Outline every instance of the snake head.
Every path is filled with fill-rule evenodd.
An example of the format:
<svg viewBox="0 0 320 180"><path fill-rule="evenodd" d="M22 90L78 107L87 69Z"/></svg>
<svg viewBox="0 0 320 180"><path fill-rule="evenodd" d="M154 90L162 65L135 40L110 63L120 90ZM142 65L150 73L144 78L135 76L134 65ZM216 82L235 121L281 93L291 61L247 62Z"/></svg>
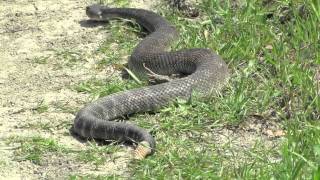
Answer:
<svg viewBox="0 0 320 180"><path fill-rule="evenodd" d="M94 4L94 5L87 6L86 9L86 13L87 15L90 19L98 21L102 21L103 19L102 15L103 9L105 9L108 7L97 4Z"/></svg>

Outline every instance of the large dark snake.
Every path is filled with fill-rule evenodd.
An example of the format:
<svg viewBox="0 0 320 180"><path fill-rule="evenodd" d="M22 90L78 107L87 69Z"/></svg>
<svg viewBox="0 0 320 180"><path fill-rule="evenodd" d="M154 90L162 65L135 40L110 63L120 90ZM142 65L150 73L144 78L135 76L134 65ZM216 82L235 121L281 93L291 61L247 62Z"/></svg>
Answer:
<svg viewBox="0 0 320 180"><path fill-rule="evenodd" d="M137 158L142 158L149 154L153 153L155 148L155 140L146 130L130 123L111 121L121 116L139 112L151 111L163 106L167 105L178 98L188 99L194 91L199 92L203 95L209 95L214 91L218 91L227 80L229 76L229 72L226 64L219 56L208 49L189 49L172 52L165 51L178 36L178 32L167 20L153 12L147 10L130 8L110 8L99 5L91 5L86 8L86 12L91 20L100 21L105 21L114 18L130 18L134 19L150 33L135 47L129 59L128 66L137 76L144 76L148 73L147 69L159 75L183 74L187 76L164 83L117 93L101 98L83 108L78 112L74 121L73 131L81 137L98 139L113 140L120 142L129 141L137 143L138 145L135 152Z"/></svg>

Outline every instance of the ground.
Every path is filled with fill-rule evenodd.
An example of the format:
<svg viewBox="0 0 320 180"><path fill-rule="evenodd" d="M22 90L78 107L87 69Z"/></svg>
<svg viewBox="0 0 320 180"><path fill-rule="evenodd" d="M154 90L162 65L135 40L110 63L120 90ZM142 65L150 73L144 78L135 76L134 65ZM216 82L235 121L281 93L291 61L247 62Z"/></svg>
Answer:
<svg viewBox="0 0 320 180"><path fill-rule="evenodd" d="M6 168L1 168L0 177L23 178L21 177L34 178L64 176L72 172L89 173L93 171L113 174L125 169L127 160L123 157L107 164L99 170L89 164L76 163L71 157L46 155L44 164L36 165L30 161L15 161L13 151L15 147L5 145L4 140L14 136L27 137L39 136L53 139L62 144L78 151L86 147L69 134L69 129L74 117L74 113L86 103L90 101L88 94L78 93L70 88L74 84L94 77L104 79L110 70L106 69L95 71L96 62L102 59L103 54L95 52L108 33L104 31L98 31L102 28L88 28L81 25L82 21L86 20L85 7L94 2L86 1L25 1L2 1L0 7L1 26L0 30L1 38L0 53L1 57L0 78L1 94L0 92L1 106L0 112L1 122L0 128L1 134L1 159ZM46 125L50 126L46 131L42 128Z"/></svg>
<svg viewBox="0 0 320 180"><path fill-rule="evenodd" d="M108 81L111 75L120 77L119 72L112 66L100 66L108 54L97 50L106 44L106 38L114 35L109 31L100 26L90 26L86 23L85 6L94 3L93 1L80 1L64 0L52 1L30 0L12 1L0 1L0 55L1 59L0 74L0 133L0 177L15 179L56 179L71 178L79 176L107 176L118 175L122 177L129 177L135 173L129 167L132 160L130 154L132 147L122 146L98 146L90 142L83 142L70 135L69 129L71 128L76 112L87 103L98 97L79 90L79 85L92 80L101 82ZM251 114L244 123L232 127L213 123L212 128L202 134L186 132L181 139L191 139L195 137L206 137L214 147L214 151L217 155L233 161L235 167L241 166L237 159L249 160L244 156L257 146L267 149L278 149L280 143L284 141L283 136L287 133L272 111L267 117L257 114ZM131 2L129 6L150 9L155 9L151 1L141 0ZM147 114L144 118L156 122L165 121L166 109L160 114ZM155 125L158 131L157 135L164 142L166 128L159 128ZM282 160L277 154L269 158L267 162L276 163ZM154 156L166 155L161 149ZM183 112L180 108L176 113L184 117ZM128 50L121 60L125 59L129 54ZM221 173L224 166L231 166L222 163ZM117 46L117 44L112 44L108 47ZM148 157L151 163L153 157ZM171 107L170 111L175 108Z"/></svg>

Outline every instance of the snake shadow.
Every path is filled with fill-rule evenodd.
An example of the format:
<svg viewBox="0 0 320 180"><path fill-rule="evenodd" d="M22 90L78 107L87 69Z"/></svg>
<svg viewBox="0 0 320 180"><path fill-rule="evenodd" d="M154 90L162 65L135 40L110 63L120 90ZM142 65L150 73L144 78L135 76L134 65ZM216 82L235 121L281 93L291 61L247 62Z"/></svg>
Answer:
<svg viewBox="0 0 320 180"><path fill-rule="evenodd" d="M92 28L102 26L106 26L104 25L109 24L109 21L98 21L87 19L85 20L83 20L79 21L80 26L83 27L88 28Z"/></svg>

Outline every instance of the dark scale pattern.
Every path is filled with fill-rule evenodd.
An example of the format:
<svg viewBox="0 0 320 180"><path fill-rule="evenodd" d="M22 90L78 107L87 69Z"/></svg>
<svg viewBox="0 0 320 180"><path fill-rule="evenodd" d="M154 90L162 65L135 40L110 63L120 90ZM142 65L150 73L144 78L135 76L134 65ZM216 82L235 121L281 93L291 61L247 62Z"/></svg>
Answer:
<svg viewBox="0 0 320 180"><path fill-rule="evenodd" d="M168 47L178 36L176 29L160 16L150 11L140 9L120 8L110 8L98 5L87 6L87 14L91 19L101 21L116 17L129 18L133 18L148 30L150 34L140 42L134 50L129 60L129 68L138 75L145 76L146 70L143 66L143 64L157 74L166 75L184 73L188 76L165 83L113 94L102 98L88 105L79 111L74 121L74 132L83 137L111 140L124 141L133 141L139 143L144 141L149 144L153 153L155 146L155 142L153 137L145 130L135 125L128 123L111 121L117 118L131 113L150 111L166 105L177 98L190 98L192 91L198 91L205 95L217 90L224 84L229 76L227 66L221 58L208 49L190 49L173 52L165 52Z"/></svg>

